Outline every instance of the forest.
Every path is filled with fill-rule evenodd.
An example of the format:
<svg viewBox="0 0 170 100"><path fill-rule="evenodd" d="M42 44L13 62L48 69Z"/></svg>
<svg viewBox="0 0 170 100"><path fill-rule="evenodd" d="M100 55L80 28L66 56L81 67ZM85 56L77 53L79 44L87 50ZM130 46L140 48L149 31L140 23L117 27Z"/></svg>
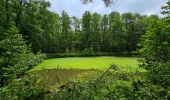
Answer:
<svg viewBox="0 0 170 100"><path fill-rule="evenodd" d="M161 7L161 17L155 14L150 16L131 12L122 13L115 11L108 14L102 14L95 12L85 11L81 18L74 16L70 16L67 12L63 10L61 15L49 10L51 3L47 0L0 0L0 100L169 100L170 98L170 0L167 0L167 3ZM106 7L111 6L114 0L103 0ZM88 4L92 0L82 0L83 3Z"/></svg>

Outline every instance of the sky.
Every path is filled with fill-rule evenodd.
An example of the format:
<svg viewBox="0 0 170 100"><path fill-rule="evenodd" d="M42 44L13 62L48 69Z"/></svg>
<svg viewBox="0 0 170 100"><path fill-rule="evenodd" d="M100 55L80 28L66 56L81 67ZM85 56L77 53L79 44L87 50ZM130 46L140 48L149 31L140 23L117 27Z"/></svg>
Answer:
<svg viewBox="0 0 170 100"><path fill-rule="evenodd" d="M81 0L48 0L51 4L50 10L59 14L61 14L64 9L70 16L75 16L81 18L82 14L86 11L95 12L102 14L107 14L114 11L120 12L121 14L124 13L128 12L139 13L143 15L159 14L157 15L161 16L160 11L161 13L161 6L165 5L168 0L117 0L112 6L108 7L106 7L102 1L103 0L93 0L93 3L87 4L88 5L82 4Z"/></svg>

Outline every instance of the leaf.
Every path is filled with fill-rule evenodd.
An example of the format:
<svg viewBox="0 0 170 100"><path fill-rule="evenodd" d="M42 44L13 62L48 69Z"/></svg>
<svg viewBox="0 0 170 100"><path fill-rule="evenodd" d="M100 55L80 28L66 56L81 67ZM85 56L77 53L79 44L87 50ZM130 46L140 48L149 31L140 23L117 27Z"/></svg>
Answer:
<svg viewBox="0 0 170 100"><path fill-rule="evenodd" d="M161 43L164 45L167 45L168 43L169 42L165 41Z"/></svg>

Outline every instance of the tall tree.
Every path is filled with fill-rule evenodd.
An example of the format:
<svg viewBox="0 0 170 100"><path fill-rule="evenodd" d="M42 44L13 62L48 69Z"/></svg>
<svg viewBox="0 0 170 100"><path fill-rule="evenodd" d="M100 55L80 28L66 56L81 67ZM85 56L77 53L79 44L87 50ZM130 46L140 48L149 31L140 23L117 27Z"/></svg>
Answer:
<svg viewBox="0 0 170 100"><path fill-rule="evenodd" d="M125 31L124 36L126 44L126 50L129 52L136 49L135 48L134 45L135 47L136 43L135 45L133 40L134 40L132 37L136 38L133 36L135 35L134 30L135 26L134 25L135 20L134 22L134 15L131 13L124 13L122 16L123 22L125 26Z"/></svg>
<svg viewBox="0 0 170 100"><path fill-rule="evenodd" d="M140 49L141 57L145 59L142 59L143 64L147 66L145 67L150 67L152 63L158 62L159 63L166 63L169 59L169 35L170 37L169 33L167 33L164 29L164 24L161 20L153 19L152 19L150 24L145 35L143 35L142 40L140 44L140 45L142 48Z"/></svg>
<svg viewBox="0 0 170 100"><path fill-rule="evenodd" d="M164 56L164 60L165 62L170 61L170 0L168 0L168 1L165 6L162 7L162 11L163 9L162 14L166 17L164 18L163 19L163 30L162 28L163 33L164 33L162 37L163 37L162 40L164 44L164 49L163 47L164 51L164 54L163 52Z"/></svg>
<svg viewBox="0 0 170 100"><path fill-rule="evenodd" d="M17 27L21 30L20 31L19 33L23 35L27 42L27 44L32 44L33 52L35 53L39 51L45 52L44 46L42 44L46 42L46 36L44 34L44 30L45 28L43 27L44 23L45 22L48 15L48 7L50 7L50 3L45 1L46 0L28 0L30 1L25 1L25 3L21 5L22 6L18 8L21 8L22 12L19 18L20 18L19 22L15 22L19 24L18 25ZM16 13L18 13L18 10L16 10ZM16 18L14 19L17 19L17 15Z"/></svg>
<svg viewBox="0 0 170 100"><path fill-rule="evenodd" d="M165 6L162 6L162 10L163 10L161 13L166 16L165 17L164 19L167 21L165 22L169 22L170 20L170 0L168 0L168 1Z"/></svg>
<svg viewBox="0 0 170 100"><path fill-rule="evenodd" d="M109 16L109 20L110 18L109 23L109 29L110 37L111 41L110 39L111 44L111 48L112 50L110 51L121 51L119 50L115 50L117 49L121 49L121 47L124 43L125 41L123 37L124 33L123 35L124 31L124 28L122 20L120 14L117 12L112 12Z"/></svg>
<svg viewBox="0 0 170 100"><path fill-rule="evenodd" d="M104 16L103 14L101 27L102 35L102 48L101 48L103 52L107 52L108 51L109 43L109 37L110 39L109 34L109 19L107 14L105 14Z"/></svg>
<svg viewBox="0 0 170 100"><path fill-rule="evenodd" d="M62 42L63 48L63 49L65 52L69 50L71 47L70 48L71 44L70 46L70 40L71 34L70 33L71 29L70 22L70 18L68 14L64 11L62 11L62 19L61 17L62 21L61 20L62 28L62 36L63 42L62 40L63 44Z"/></svg>
<svg viewBox="0 0 170 100"><path fill-rule="evenodd" d="M55 13L49 12L49 11L45 13L47 15L44 15L42 26L42 27L44 31L42 35L43 36L45 40L42 45L43 45L43 48L40 48L44 51L46 52L44 53L53 53L61 51L59 49L61 48L57 48L60 46L59 41L61 33L61 20L59 15Z"/></svg>
<svg viewBox="0 0 170 100"><path fill-rule="evenodd" d="M94 51L95 52L99 51L101 46L101 18L100 14L96 13L92 14L92 25L91 23L92 27L92 33L90 35L90 42L92 47Z"/></svg>
<svg viewBox="0 0 170 100"><path fill-rule="evenodd" d="M141 66L148 70L148 72L147 76L150 82L154 83L152 84L160 85L166 88L170 85L170 66L169 68L170 62L169 64L170 58L170 35L169 24L170 26L168 19L170 11L170 1L168 1L167 5L163 7L162 6L163 11L162 13L166 15L167 14L164 19L158 19L158 17L154 16L152 16L148 19L150 19L150 23L148 28L146 34L143 35L142 40L140 43L141 48L139 52L141 55L141 61L143 65Z"/></svg>
<svg viewBox="0 0 170 100"><path fill-rule="evenodd" d="M90 35L92 31L91 27L92 29L92 23L91 25L92 21L91 23L92 17L92 16L90 12L86 11L83 15L82 20L82 42L83 46L82 44L82 49L87 49L89 47Z"/></svg>
<svg viewBox="0 0 170 100"><path fill-rule="evenodd" d="M26 70L30 69L29 68L28 64L31 59L33 59L33 55L30 50L28 46L25 43L21 34L18 34L18 30L14 27L12 27L5 32L7 33L4 33L4 37L3 38L0 42L0 50L1 48L0 55L0 87L8 84L10 82L8 81L22 76Z"/></svg>
<svg viewBox="0 0 170 100"><path fill-rule="evenodd" d="M72 42L73 45L72 50L73 52L78 51L80 51L81 44L80 40L81 42L81 20L78 18L74 16L72 18L72 24L71 22L72 28L72 40L73 44Z"/></svg>

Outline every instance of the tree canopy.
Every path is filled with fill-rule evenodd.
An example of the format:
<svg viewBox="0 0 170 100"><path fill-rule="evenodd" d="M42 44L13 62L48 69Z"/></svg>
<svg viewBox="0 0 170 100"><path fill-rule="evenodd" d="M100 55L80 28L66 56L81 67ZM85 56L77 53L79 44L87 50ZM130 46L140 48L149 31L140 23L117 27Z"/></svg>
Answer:
<svg viewBox="0 0 170 100"><path fill-rule="evenodd" d="M116 0L102 0L107 7L112 5L115 1L118 1ZM85 4L90 3L94 1L92 0L80 0Z"/></svg>

